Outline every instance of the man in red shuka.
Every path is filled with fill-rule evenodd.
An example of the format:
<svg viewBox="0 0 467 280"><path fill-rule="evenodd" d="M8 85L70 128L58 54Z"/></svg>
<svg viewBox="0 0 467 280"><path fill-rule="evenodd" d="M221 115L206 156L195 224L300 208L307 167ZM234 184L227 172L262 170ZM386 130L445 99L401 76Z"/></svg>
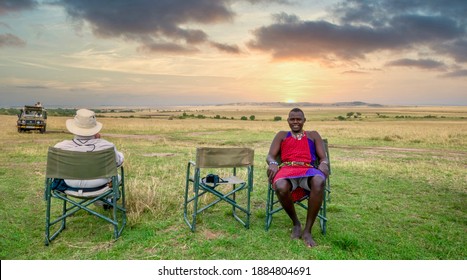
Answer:
<svg viewBox="0 0 467 280"><path fill-rule="evenodd" d="M306 119L302 110L298 108L294 108L289 113L287 120L291 131L279 131L274 138L271 144L266 160L268 165L267 174L270 181L282 206L292 221L293 225L291 237L293 239L301 238L309 248L317 245L311 234L312 227L320 209L322 201L326 178L329 174L328 160L326 157L322 138L317 131L304 131L303 129ZM302 227L296 213L292 193L298 188L302 188L310 192L308 202L308 209L305 227L302 232ZM319 159L319 165L315 167L313 164L318 157ZM279 155L282 162L280 166L276 161Z"/></svg>

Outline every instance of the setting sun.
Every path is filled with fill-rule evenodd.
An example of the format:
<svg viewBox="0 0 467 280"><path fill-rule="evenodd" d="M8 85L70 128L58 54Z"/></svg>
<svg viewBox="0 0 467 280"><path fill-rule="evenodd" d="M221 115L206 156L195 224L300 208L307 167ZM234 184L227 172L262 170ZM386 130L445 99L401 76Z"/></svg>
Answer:
<svg viewBox="0 0 467 280"><path fill-rule="evenodd" d="M295 103L297 102L293 99L290 99L290 98L286 100L286 103Z"/></svg>

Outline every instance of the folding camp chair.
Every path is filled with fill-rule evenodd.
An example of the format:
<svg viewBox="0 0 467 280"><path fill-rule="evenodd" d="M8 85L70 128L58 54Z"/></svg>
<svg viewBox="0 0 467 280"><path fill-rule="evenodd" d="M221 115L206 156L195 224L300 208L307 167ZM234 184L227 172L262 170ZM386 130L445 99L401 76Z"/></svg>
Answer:
<svg viewBox="0 0 467 280"><path fill-rule="evenodd" d="M232 216L248 229L251 214L250 207L250 194L253 188L253 172L254 150L247 148L198 148L196 152L196 162L189 161L187 166L185 195L184 204L184 218L191 231L195 231L197 216L200 213L221 201L229 203L232 207ZM222 174L227 176L216 175L220 177L207 175L218 172L223 172ZM212 194L207 196L204 194Z"/></svg>
<svg viewBox="0 0 467 280"><path fill-rule="evenodd" d="M278 199L277 199L271 183L269 183L268 186L266 208L266 215L265 228L266 232L270 227L272 222L273 215L283 209ZM327 221L326 210L327 204L329 200L331 189L330 176L328 176L325 183L325 189L323 192L323 201L319 211L318 216L320 224L321 232L326 235L326 225ZM308 209L307 204L308 197L309 192L299 187L292 192L292 197L295 204L306 210ZM331 162L328 147L328 143L327 139L323 139L324 146L325 152L329 162L329 175L331 175ZM315 166L319 165L319 159L316 160ZM276 160L280 163L280 158Z"/></svg>
<svg viewBox="0 0 467 280"><path fill-rule="evenodd" d="M117 239L121 234L126 224L125 191L124 184L124 171L123 166L116 167L115 149L111 148L104 150L92 152L88 152L68 151L52 147L49 147L48 153L45 186L46 214L45 245L48 245L66 226L66 219L81 209L102 219L112 225L114 229L114 237ZM61 179L80 179L87 180L99 178L111 178L111 181L105 186L93 189L56 188ZM98 201L108 208L112 208L111 218L97 212L90 207L93 203ZM58 211L57 206L52 210L52 201L63 202L60 213L55 215Z"/></svg>

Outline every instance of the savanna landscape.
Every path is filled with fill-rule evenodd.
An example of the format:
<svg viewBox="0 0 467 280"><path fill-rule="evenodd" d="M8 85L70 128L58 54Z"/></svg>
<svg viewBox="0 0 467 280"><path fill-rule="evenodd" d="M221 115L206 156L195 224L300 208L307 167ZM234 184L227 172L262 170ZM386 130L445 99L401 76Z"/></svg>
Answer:
<svg viewBox="0 0 467 280"><path fill-rule="evenodd" d="M253 259L374 260L465 260L467 256L467 107L302 107L307 117L306 130L316 130L329 141L331 168L331 198L327 208L329 221L326 235L322 235L317 224L312 232L319 246L309 249L299 240L290 240L291 223L285 213L276 214L269 232L264 230L267 182L265 158L271 141L277 131L288 130L287 113L294 106L205 106L156 109L123 109L103 110L98 113L98 121L103 123L102 137L116 144L125 156L125 175L127 195L128 224L119 240L113 240L111 226L85 213L79 213L68 220L67 229L48 246L44 246L45 202L43 197L47 148L62 140L71 138L65 127L65 121L71 116L49 116L46 133L17 133L15 115L0 115L0 214L0 259L97 259L174 260ZM252 212L250 229L246 229L232 218L229 205L221 203L199 215L196 232L192 233L183 220L183 198L187 162L195 158L196 147L252 147L255 151L254 188L251 200ZM305 219L305 211L298 211L301 220Z"/></svg>

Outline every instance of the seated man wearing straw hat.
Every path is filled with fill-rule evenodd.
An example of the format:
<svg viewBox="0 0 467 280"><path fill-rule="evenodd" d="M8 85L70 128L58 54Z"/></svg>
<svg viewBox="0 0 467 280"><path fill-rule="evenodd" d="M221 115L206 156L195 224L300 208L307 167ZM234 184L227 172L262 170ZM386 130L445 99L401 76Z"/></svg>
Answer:
<svg viewBox="0 0 467 280"><path fill-rule="evenodd" d="M117 166L123 165L124 158L123 154L117 150L114 144L106 140L100 138L99 132L102 128L102 123L96 121L96 117L93 111L86 109L78 109L74 118L66 120L66 126L69 132L75 135L72 140L67 140L57 143L54 147L66 150L88 152L103 150L113 147L115 149ZM104 186L109 182L109 178L98 178L100 179L86 180L65 180L66 185L73 188L86 189L95 189Z"/></svg>

